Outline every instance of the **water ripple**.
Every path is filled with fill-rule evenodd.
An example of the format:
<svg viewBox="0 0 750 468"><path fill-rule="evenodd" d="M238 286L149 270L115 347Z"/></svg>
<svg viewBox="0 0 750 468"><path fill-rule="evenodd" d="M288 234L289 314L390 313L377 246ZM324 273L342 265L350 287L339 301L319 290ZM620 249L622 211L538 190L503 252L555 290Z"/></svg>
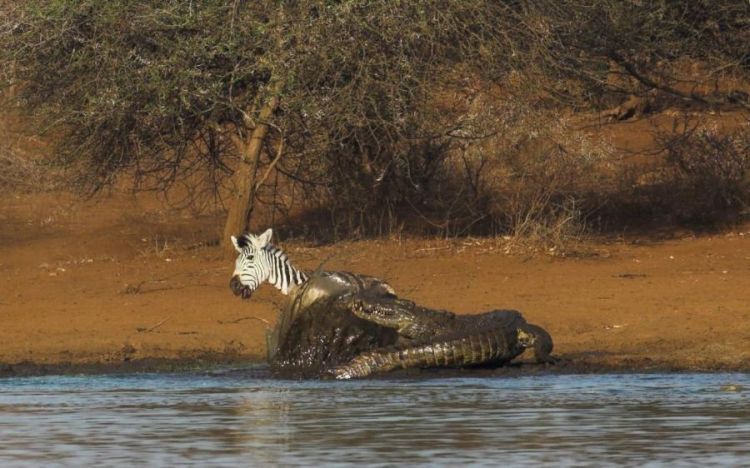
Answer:
<svg viewBox="0 0 750 468"><path fill-rule="evenodd" d="M376 380L345 382L302 382L255 379L238 373L226 375L155 374L151 375L25 378L0 380L0 465L46 464L77 465L96 463L117 464L306 465L344 465L364 463L371 465L480 465L553 463L557 466L580 466L665 464L702 465L709 463L736 465L750 464L750 391L722 391L722 385L732 384L750 388L749 374L695 374L540 376L513 378L462 378L423 380Z"/></svg>

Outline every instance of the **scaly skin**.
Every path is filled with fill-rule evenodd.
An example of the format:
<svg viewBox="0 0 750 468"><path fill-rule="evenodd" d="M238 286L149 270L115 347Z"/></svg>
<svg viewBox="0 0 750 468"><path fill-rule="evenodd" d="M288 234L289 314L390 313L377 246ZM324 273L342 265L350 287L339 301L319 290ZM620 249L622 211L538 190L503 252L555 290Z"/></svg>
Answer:
<svg viewBox="0 0 750 468"><path fill-rule="evenodd" d="M445 367L455 367L477 365L499 365L510 361L522 353L527 348L533 347L538 362L550 363L555 361L550 355L553 345L550 335L541 328L527 323L518 311L500 310L476 315L458 316L450 312L417 307L413 302L399 299L368 296L359 294L341 298L355 316L388 328L396 329L400 336L411 341L396 348L378 349L360 354L344 365L335 367L331 372L337 379L359 378L400 368Z"/></svg>
<svg viewBox="0 0 750 468"><path fill-rule="evenodd" d="M495 363L500 364L511 360L523 352L524 348L505 329L498 329L481 332L459 338L433 341L425 344L409 346L403 349L379 350L363 353L353 359L347 364L334 368L332 374L338 379L359 378L400 368L449 367L456 367Z"/></svg>
<svg viewBox="0 0 750 468"><path fill-rule="evenodd" d="M452 312L428 309L416 306L414 302L402 299L382 298L370 295L354 294L341 299L348 302L347 306L355 316L388 328L396 329L400 335L406 338L418 340L427 340L437 336L441 336L456 330L461 324L461 319Z"/></svg>
<svg viewBox="0 0 750 468"><path fill-rule="evenodd" d="M342 296L348 297L367 291L368 297L384 296L394 298L395 294L393 288L384 281L371 276L355 274L347 272L324 272L318 271L309 274L308 280L303 284L295 286L290 290L288 304L278 318L276 326L268 332L266 338L268 362L275 362L275 354L298 317L309 310L319 308L319 303L326 303Z"/></svg>

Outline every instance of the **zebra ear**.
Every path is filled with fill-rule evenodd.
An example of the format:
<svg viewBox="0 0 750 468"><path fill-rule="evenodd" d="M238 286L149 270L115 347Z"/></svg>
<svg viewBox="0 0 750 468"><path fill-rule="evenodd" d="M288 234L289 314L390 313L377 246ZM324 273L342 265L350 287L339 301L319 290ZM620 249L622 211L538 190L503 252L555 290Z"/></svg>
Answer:
<svg viewBox="0 0 750 468"><path fill-rule="evenodd" d="M264 233L260 234L257 238L258 247L261 248L265 247L270 242L272 235L272 230L273 229L269 228Z"/></svg>
<svg viewBox="0 0 750 468"><path fill-rule="evenodd" d="M243 251L242 250L238 242L238 239L233 235L232 234L231 239L232 243L237 251L239 252Z"/></svg>

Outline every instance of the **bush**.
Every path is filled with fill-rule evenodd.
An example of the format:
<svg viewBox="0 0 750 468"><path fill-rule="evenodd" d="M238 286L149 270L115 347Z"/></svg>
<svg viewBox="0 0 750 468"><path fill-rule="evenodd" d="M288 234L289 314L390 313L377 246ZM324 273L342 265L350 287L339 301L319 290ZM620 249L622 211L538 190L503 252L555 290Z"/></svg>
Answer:
<svg viewBox="0 0 750 468"><path fill-rule="evenodd" d="M513 101L507 101L486 117L498 125L494 136L476 144L468 144L453 159L454 174L460 174L462 167L465 183L472 187L475 212L480 213L488 227L495 233L536 239L550 245L559 246L564 238L577 238L582 232L587 218L597 207L598 201L611 185L609 168L614 151L606 142L594 139L582 131L576 130L566 118L562 118L556 113L533 108ZM489 108L489 103L480 102L481 107Z"/></svg>
<svg viewBox="0 0 750 468"><path fill-rule="evenodd" d="M0 0L0 78L19 87L22 103L36 116L40 131L57 131L56 160L78 175L76 186L92 193L127 175L138 189L167 190L176 184L189 184L191 192L226 197L240 186L239 204L257 199L290 216L311 208L327 213L314 227L341 236L381 235L404 229L452 236L473 233L496 233L552 239L577 232L594 218L610 216L607 207L648 206L653 187L617 189L611 148L572 127L562 116L568 110L589 111L616 104L631 95L714 108L749 109L750 105L739 84L747 79L750 3L729 0L659 1L528 0L508 2L481 0L234 2L207 0L184 2L135 2L127 0L30 0L20 5ZM710 194L708 206L741 206L745 190L738 175L741 151L717 134L672 141L668 146L668 166L659 177L679 185L685 199L692 192ZM270 129L260 152L248 155L255 129ZM667 206L654 195L654 207ZM202 180L209 192L194 187Z"/></svg>
<svg viewBox="0 0 750 468"><path fill-rule="evenodd" d="M726 133L720 133L717 128L708 128L697 125L692 128L688 127L670 136L661 136L660 140L667 153L666 161L671 173L670 183L679 201L672 209L674 214L685 221L709 222L728 213L737 212L747 207L750 200L750 126Z"/></svg>

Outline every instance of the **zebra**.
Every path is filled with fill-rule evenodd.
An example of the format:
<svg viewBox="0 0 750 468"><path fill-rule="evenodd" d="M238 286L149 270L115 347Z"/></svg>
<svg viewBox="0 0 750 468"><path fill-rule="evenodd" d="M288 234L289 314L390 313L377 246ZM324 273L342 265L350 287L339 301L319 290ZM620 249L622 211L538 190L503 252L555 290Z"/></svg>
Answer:
<svg viewBox="0 0 750 468"><path fill-rule="evenodd" d="M238 253L235 263L235 267L230 283L230 287L234 294L248 300L257 288L264 282L270 283L291 299L297 310L307 307L320 298L360 292L366 290L382 295L395 296L395 290L384 281L374 277L346 272L325 272L306 273L291 264L285 252L270 243L273 232L270 228L258 236L247 232L239 237L231 236L231 240Z"/></svg>

